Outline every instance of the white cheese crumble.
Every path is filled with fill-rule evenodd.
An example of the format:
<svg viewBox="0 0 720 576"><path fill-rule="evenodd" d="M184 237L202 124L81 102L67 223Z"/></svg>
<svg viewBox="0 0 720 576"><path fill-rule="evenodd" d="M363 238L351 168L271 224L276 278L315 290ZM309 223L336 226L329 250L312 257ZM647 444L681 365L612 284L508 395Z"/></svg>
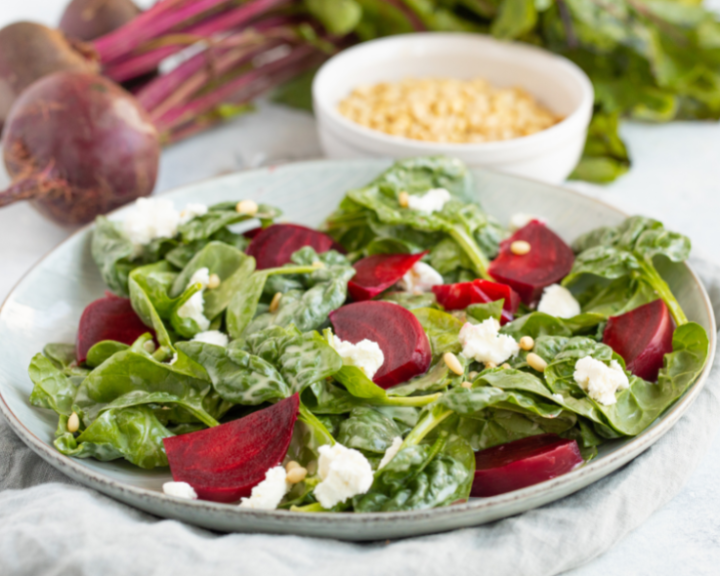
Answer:
<svg viewBox="0 0 720 576"><path fill-rule="evenodd" d="M318 501L324 508L328 509L354 496L366 493L370 488L374 480L373 471L369 462L362 453L354 449L349 449L337 442L334 446L324 445L319 448L318 475L322 481L314 488L314 494Z"/></svg>
<svg viewBox="0 0 720 576"><path fill-rule="evenodd" d="M430 292L433 286L442 285L444 281L442 276L431 266L423 262L416 262L413 266L402 278L398 284L401 289L414 294L420 294L426 292Z"/></svg>
<svg viewBox="0 0 720 576"><path fill-rule="evenodd" d="M221 331L215 330L209 330L211 331L206 331L196 334L192 339L192 341L201 342L215 345L223 347L227 347L229 343L229 337Z"/></svg>
<svg viewBox="0 0 720 576"><path fill-rule="evenodd" d="M364 339L355 344L342 340L334 334L332 345L335 350L341 357L345 365L354 366L361 369L365 373L368 378L372 379L384 362L385 358L381 349L377 343L368 339Z"/></svg>
<svg viewBox="0 0 720 576"><path fill-rule="evenodd" d="M570 318L581 313L580 305L567 288L557 284L553 284L544 289L543 294L537 307L537 311L551 315L560 318Z"/></svg>
<svg viewBox="0 0 720 576"><path fill-rule="evenodd" d="M286 480L286 469L282 466L277 466L270 469L266 472L265 479L252 488L251 495L249 498L242 498L239 507L242 508L266 510L275 510L288 490L288 486Z"/></svg>
<svg viewBox="0 0 720 576"><path fill-rule="evenodd" d="M174 353L169 363L171 366L175 364L178 360L178 354L176 353Z"/></svg>
<svg viewBox="0 0 720 576"><path fill-rule="evenodd" d="M186 205L184 209L180 212L179 217L179 224L181 225L186 223L199 216L202 216L208 213L208 208L206 205L197 203L191 203Z"/></svg>
<svg viewBox="0 0 720 576"><path fill-rule="evenodd" d="M168 482L163 484L163 490L164 494L175 497L194 500L198 498L197 494L192 486L185 482Z"/></svg>
<svg viewBox="0 0 720 576"><path fill-rule="evenodd" d="M562 403L563 401L564 403L564 397L560 394L552 394L552 398L558 402Z"/></svg>
<svg viewBox="0 0 720 576"><path fill-rule="evenodd" d="M463 347L463 355L467 358L471 358L480 363L492 362L498 365L517 355L520 349L518 342L509 335L499 334L500 324L495 318L489 318L478 324L465 323L459 334L459 340Z"/></svg>
<svg viewBox="0 0 720 576"><path fill-rule="evenodd" d="M450 193L445 188L429 189L424 195L410 195L408 201L408 207L415 210L430 214L437 211L441 211L446 203L451 199Z"/></svg>
<svg viewBox="0 0 720 576"><path fill-rule="evenodd" d="M403 439L400 437L395 437L393 440L391 445L386 451L378 466L378 470L386 466L398 453L403 442Z"/></svg>
<svg viewBox="0 0 720 576"><path fill-rule="evenodd" d="M192 276L186 287L186 290L195 284L200 283L203 290L207 288L210 280L210 275L209 270L206 266L195 271Z"/></svg>
<svg viewBox="0 0 720 576"><path fill-rule="evenodd" d="M202 284L202 289L196 293L177 310L177 313L180 318L186 318L194 321L203 333L210 328L210 320L204 316L204 291L207 287L210 275L208 268L204 267L195 271L187 285L186 289L198 283Z"/></svg>
<svg viewBox="0 0 720 576"><path fill-rule="evenodd" d="M524 227L532 221L536 220L544 224L545 224L545 220L538 216L532 214L524 213L517 213L511 216L508 227L511 232L514 232Z"/></svg>
<svg viewBox="0 0 720 576"><path fill-rule="evenodd" d="M615 395L618 390L623 390L629 387L628 377L620 365L616 360L612 360L609 366L602 362L589 356L577 360L575 366L574 379L583 390L594 400L605 405L615 404L617 400Z"/></svg>

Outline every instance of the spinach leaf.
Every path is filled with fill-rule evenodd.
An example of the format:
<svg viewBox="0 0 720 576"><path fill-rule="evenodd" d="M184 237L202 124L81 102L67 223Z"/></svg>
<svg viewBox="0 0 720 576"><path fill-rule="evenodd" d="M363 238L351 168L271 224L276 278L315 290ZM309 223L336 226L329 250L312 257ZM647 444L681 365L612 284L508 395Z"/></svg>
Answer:
<svg viewBox="0 0 720 576"><path fill-rule="evenodd" d="M499 322L501 318L503 309L504 299L481 304L472 304L466 308L466 315L479 323L489 318L493 318Z"/></svg>
<svg viewBox="0 0 720 576"><path fill-rule="evenodd" d="M86 364L91 367L94 368L100 365L116 353L127 350L131 347L126 344L119 342L110 340L106 340L97 343L90 348L87 355Z"/></svg>
<svg viewBox="0 0 720 576"><path fill-rule="evenodd" d="M245 330L254 317L261 298L267 277L267 275L259 271L256 271L244 280L237 289L234 295L229 302L226 314L226 322L228 333L232 338L236 339L241 338Z"/></svg>
<svg viewBox="0 0 720 576"><path fill-rule="evenodd" d="M411 310L422 326L430 342L433 355L433 357L437 357L447 352L459 353L462 349L459 339L459 333L465 323L450 314L436 309L425 308Z"/></svg>
<svg viewBox="0 0 720 576"><path fill-rule="evenodd" d="M256 215L252 217L245 214L238 213L235 209L235 204L231 202L211 206L206 214L196 217L179 227L178 231L184 243L188 243L207 239L231 225L251 219L259 219L264 226L268 226L282 214L279 210L271 206L260 204Z"/></svg>
<svg viewBox="0 0 720 576"><path fill-rule="evenodd" d="M96 220L92 236L91 247L92 256L106 285L117 295L127 297L129 293L128 286L128 278L131 270L138 265L133 263L134 253L133 244L121 229L119 223L111 221L104 217L100 216Z"/></svg>
<svg viewBox="0 0 720 576"><path fill-rule="evenodd" d="M43 350L43 354L59 369L64 370L72 367L76 362L76 348L74 344L56 343L46 344Z"/></svg>
<svg viewBox="0 0 720 576"><path fill-rule="evenodd" d="M367 376L362 370L354 366L349 365L345 365L333 375L334 379L341 383L353 397L363 399L366 403L377 406L405 406L414 407L423 406L432 403L440 395L411 396L403 397L400 395L391 396L387 391L377 385L371 380Z"/></svg>
<svg viewBox="0 0 720 576"><path fill-rule="evenodd" d="M352 410L349 417L341 423L337 441L344 446L375 453L383 454L392 444L394 439L402 436L401 431L393 419L370 407L359 407Z"/></svg>
<svg viewBox="0 0 720 576"><path fill-rule="evenodd" d="M461 384L462 378L451 373L445 362L440 360L431 367L426 374L417 377L404 384L397 385L387 390L388 396L410 396L419 393L429 393L443 390L453 383Z"/></svg>
<svg viewBox="0 0 720 576"><path fill-rule="evenodd" d="M437 304L435 295L431 292L419 294L414 294L407 292L384 292L378 299L383 301L387 301L395 303L409 310L414 310L420 308L428 308L436 305Z"/></svg>
<svg viewBox="0 0 720 576"><path fill-rule="evenodd" d="M29 369L29 375L34 385L30 398L30 402L33 406L50 409L61 415L69 416L72 412L72 405L77 390L69 378L49 359L41 354L36 354L32 359Z"/></svg>
<svg viewBox="0 0 720 576"><path fill-rule="evenodd" d="M178 276L169 263L165 261L136 268L130 275L131 282L141 289L160 318L169 319L172 311L180 302L180 298L170 297L170 289ZM152 315L145 311L144 306L138 306L136 310L145 324L153 327ZM134 287L130 286L131 301Z"/></svg>

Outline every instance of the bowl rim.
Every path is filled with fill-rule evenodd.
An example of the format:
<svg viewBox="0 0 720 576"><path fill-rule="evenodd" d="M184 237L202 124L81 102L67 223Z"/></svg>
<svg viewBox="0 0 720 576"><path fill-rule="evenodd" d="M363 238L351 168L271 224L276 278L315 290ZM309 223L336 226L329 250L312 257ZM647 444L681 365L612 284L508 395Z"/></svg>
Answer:
<svg viewBox="0 0 720 576"><path fill-rule="evenodd" d="M338 132L344 132L343 136L365 140L364 144L373 144L410 150L419 155L434 153L452 155L489 152L512 152L521 148L542 147L553 141L568 139L575 131L586 128L590 120L594 99L594 91L591 81L582 69L569 59L539 47L519 42L499 40L486 34L459 32L417 32L372 40L346 49L332 57L321 66L312 83L313 104L319 121L328 120L328 128L339 136ZM497 49L505 50L509 53L524 53L542 57L577 83L581 91L581 100L572 112L555 125L534 134L506 140L477 143L452 143L430 142L392 135L360 125L339 113L336 107L327 101L324 86L332 82L332 72L345 61L366 52L380 51L379 47L389 50L395 46L424 42L426 47L441 46L446 41L459 41L471 44L492 45Z"/></svg>

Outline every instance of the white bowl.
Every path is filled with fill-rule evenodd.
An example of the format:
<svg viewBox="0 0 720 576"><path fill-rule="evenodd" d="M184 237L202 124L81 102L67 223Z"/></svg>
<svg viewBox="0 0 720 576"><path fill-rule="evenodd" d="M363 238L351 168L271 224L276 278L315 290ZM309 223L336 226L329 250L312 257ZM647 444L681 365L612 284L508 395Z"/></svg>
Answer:
<svg viewBox="0 0 720 576"><path fill-rule="evenodd" d="M313 95L321 146L329 158L399 158L425 155L442 154L459 158L470 166L491 168L553 183L562 182L572 171L581 155L592 111L593 91L590 81L583 71L567 59L529 45L502 41L484 35L457 33L414 33L367 42L339 53L323 65L313 82ZM360 125L342 116L337 109L338 103L357 86L404 79L408 77L445 77L466 79L481 77L498 87L521 86L544 105L565 118L553 127L529 136L498 142L463 144L434 143L393 136Z"/></svg>

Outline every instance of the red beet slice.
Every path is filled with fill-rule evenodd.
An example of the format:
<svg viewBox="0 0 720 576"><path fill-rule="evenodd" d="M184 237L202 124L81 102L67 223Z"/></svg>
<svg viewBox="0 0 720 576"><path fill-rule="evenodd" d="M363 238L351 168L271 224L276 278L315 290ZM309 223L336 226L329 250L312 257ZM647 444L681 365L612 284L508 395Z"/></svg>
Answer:
<svg viewBox="0 0 720 576"><path fill-rule="evenodd" d="M625 360L627 368L631 373L647 381L653 382L657 380L659 370L663 365L665 354L672 352L672 339L675 326L669 311L663 300L658 299L621 315L609 317L603 336L603 342L609 346Z"/></svg>
<svg viewBox="0 0 720 576"><path fill-rule="evenodd" d="M433 291L439 304L449 311L464 309L472 304L476 304L492 302L500 299L504 299L502 316L500 322L504 324L513 320L513 315L517 310L520 300L519 296L509 285L483 280L476 280L472 282L466 282L432 287Z"/></svg>
<svg viewBox="0 0 720 576"><path fill-rule="evenodd" d="M558 236L538 220L533 220L500 244L499 256L489 265L488 273L498 281L512 287L519 295L522 301L528 305L536 303L540 298L544 288L561 280L570 272L574 262L574 254L571 248ZM531 249L529 253L522 255L512 254L511 244L519 239L530 243Z"/></svg>
<svg viewBox="0 0 720 576"><path fill-rule="evenodd" d="M354 344L366 338L377 343L383 352L385 360L373 379L376 384L385 389L406 381L413 377L426 372L431 363L431 348L427 337L420 323L412 313L399 305L390 302L376 301L367 301L350 304L342 307L329 314L336 336Z"/></svg>
<svg viewBox="0 0 720 576"><path fill-rule="evenodd" d="M303 226L292 224L274 224L260 231L252 240L246 252L255 258L257 269L263 269L279 267L290 262L293 253L306 246L311 246L319 254L333 249L344 254L345 250L330 237L322 233Z"/></svg>
<svg viewBox="0 0 720 576"><path fill-rule="evenodd" d="M471 496L488 497L516 490L548 480L564 474L572 470L584 462L576 440L564 439L554 434L543 434L525 438L484 450L476 453L476 469Z"/></svg>
<svg viewBox="0 0 720 576"><path fill-rule="evenodd" d="M86 360L88 351L94 344L106 340L113 340L130 345L140 336L149 332L154 334L153 330L146 326L132 308L130 300L109 294L105 297L97 300L88 305L83 312L80 321L76 345L76 352L78 364Z"/></svg>
<svg viewBox="0 0 720 576"><path fill-rule="evenodd" d="M348 284L348 290L353 299L357 301L370 300L398 282L427 252L413 255L407 254L378 254L361 259L353 265L357 273Z"/></svg>
<svg viewBox="0 0 720 576"><path fill-rule="evenodd" d="M201 499L219 502L234 502L251 494L252 488L262 481L269 469L282 463L288 450L299 409L299 396L296 394L271 406L234 421L213 428L163 439L174 481L189 483Z"/></svg>

